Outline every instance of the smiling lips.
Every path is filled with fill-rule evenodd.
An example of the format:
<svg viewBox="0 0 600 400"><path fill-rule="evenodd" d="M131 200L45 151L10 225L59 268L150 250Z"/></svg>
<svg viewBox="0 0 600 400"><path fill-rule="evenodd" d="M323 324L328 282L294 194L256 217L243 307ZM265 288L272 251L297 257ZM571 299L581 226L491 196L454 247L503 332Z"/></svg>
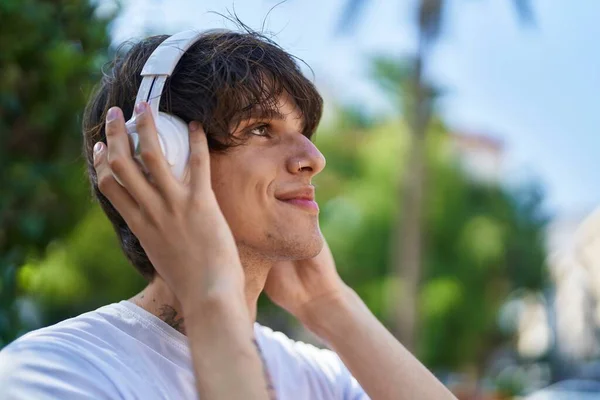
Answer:
<svg viewBox="0 0 600 400"><path fill-rule="evenodd" d="M307 186L295 190L286 192L275 196L278 200L304 209L310 211L318 213L319 209L318 204L314 200L314 186Z"/></svg>

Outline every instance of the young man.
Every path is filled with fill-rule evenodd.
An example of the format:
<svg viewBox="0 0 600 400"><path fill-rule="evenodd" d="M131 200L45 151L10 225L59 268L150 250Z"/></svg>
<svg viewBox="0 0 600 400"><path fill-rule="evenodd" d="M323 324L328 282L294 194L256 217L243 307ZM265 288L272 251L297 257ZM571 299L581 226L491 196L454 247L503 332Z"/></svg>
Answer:
<svg viewBox="0 0 600 400"><path fill-rule="evenodd" d="M148 280L148 286L136 296L23 336L0 352L0 398L21 399L135 398L288 399L447 399L454 397L382 326L353 291L339 279L332 256L321 235L311 179L325 167L325 159L310 140L321 117L322 100L313 85L301 73L292 56L258 33L208 32L183 55L165 88L160 107L188 122L191 154L187 172L182 180L175 179L162 153L151 112L144 102L134 106L145 175L132 156L124 120L132 114L143 64L165 36L144 39L118 60L90 100L84 120L84 148L94 193L114 226L127 258ZM317 349L254 323L257 298L262 291L328 343L333 351Z"/></svg>

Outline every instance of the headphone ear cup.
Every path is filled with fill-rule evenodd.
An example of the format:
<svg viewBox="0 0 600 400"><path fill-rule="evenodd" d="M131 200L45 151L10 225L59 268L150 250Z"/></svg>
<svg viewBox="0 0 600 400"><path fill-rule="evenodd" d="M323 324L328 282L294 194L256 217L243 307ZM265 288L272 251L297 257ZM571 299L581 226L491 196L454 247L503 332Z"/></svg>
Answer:
<svg viewBox="0 0 600 400"><path fill-rule="evenodd" d="M159 112L155 122L158 133L159 140L165 157L174 175L178 179L182 179L188 164L190 150L189 149L189 134L187 124L181 119L171 114Z"/></svg>
<svg viewBox="0 0 600 400"><path fill-rule="evenodd" d="M159 142L163 153L169 165L174 176L178 179L182 179L186 170L189 158L189 134L187 125L184 121L177 117L167 113L159 112L154 122L157 130ZM143 167L143 163L139 153L139 137L136 129L135 120L131 119L126 124L134 156Z"/></svg>

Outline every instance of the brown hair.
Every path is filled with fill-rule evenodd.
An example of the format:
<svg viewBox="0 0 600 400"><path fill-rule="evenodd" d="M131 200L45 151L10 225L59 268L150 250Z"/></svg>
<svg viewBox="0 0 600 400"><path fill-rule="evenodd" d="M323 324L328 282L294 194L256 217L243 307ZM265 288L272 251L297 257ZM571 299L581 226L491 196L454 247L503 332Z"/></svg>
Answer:
<svg viewBox="0 0 600 400"><path fill-rule="evenodd" d="M241 144L232 134L231 121L239 121L253 109L259 108L265 111L276 107L279 96L286 92L295 103L302 117L304 135L311 137L317 126L322 114L322 99L314 86L302 73L295 58L264 35L247 29L244 33L224 30L206 32L186 53L178 63L172 75L166 82L159 109L177 116L187 123L193 120L200 122L207 134L210 151L224 152L232 146ZM106 143L105 126L104 120L108 109L113 106L120 106L126 119L132 114L135 100L141 80L140 73L145 62L155 48L169 36L161 35L147 38L134 45L123 55L117 55L111 65L110 70L96 87L87 105L83 120L84 152L93 193L114 227L125 255L138 271L148 280L152 280L155 270L136 237L110 202L99 190L93 162L92 150L95 143L101 141Z"/></svg>

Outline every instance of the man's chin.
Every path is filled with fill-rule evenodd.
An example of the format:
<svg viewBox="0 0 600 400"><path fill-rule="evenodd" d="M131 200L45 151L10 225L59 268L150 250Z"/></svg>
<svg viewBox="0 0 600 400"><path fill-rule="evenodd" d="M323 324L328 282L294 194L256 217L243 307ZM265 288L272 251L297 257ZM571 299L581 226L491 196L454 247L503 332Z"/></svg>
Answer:
<svg viewBox="0 0 600 400"><path fill-rule="evenodd" d="M305 258L311 258L315 257L320 254L323 249L325 241L321 233L319 231L319 235L316 239L315 245L313 251L310 256Z"/></svg>
<svg viewBox="0 0 600 400"><path fill-rule="evenodd" d="M318 228L307 233L301 233L297 231L293 235L289 235L286 237L279 237L279 240L272 242L270 251L276 259L283 261L284 260L295 261L293 260L309 259L318 255L324 247L324 239L319 229Z"/></svg>
<svg viewBox="0 0 600 400"><path fill-rule="evenodd" d="M291 260L295 260L308 259L315 257L322 251L324 244L324 239L322 235L319 230L318 234L313 234L307 237L303 238L304 240L297 242L296 246L292 249L291 249L287 258Z"/></svg>

